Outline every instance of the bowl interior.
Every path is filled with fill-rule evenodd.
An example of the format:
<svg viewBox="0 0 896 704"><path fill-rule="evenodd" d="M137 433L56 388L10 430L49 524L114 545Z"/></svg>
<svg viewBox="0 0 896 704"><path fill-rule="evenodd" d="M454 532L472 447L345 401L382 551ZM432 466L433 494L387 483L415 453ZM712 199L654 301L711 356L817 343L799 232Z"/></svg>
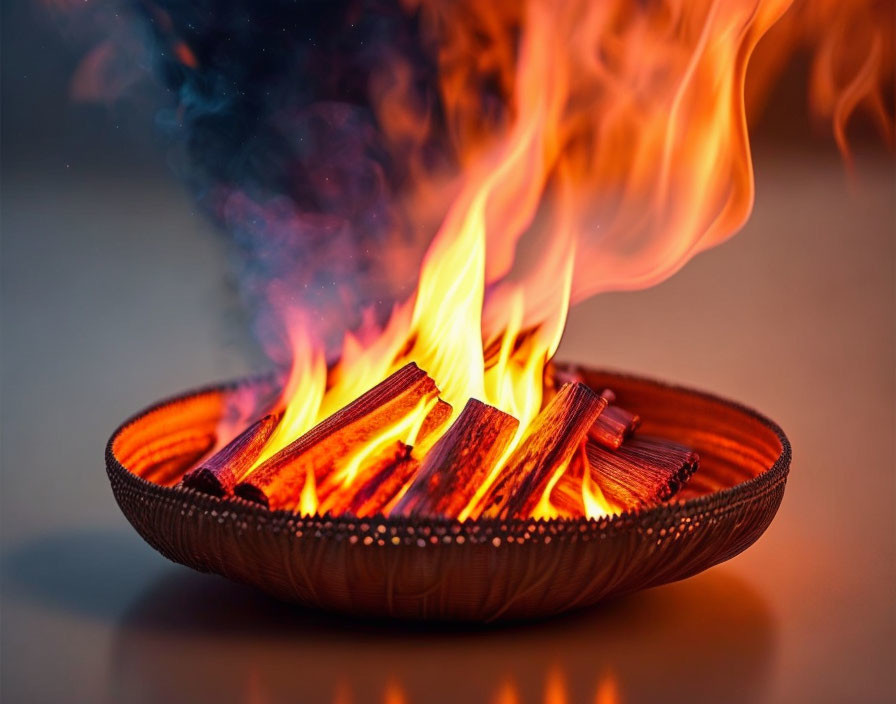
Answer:
<svg viewBox="0 0 896 704"><path fill-rule="evenodd" d="M608 372L576 368L588 385L597 390L612 388L616 393L618 405L639 413L642 419L641 433L664 437L695 449L700 455L700 468L672 501L685 500L734 487L758 476L769 469L784 453L786 440L778 427L753 411L715 397L637 377ZM160 486L172 487L180 481L184 473L206 455L223 445L240 429L241 421L222 423L223 418L241 414L247 416L270 395L270 379L260 378L221 387L211 388L156 405L113 437L111 449L118 462L135 475Z"/></svg>

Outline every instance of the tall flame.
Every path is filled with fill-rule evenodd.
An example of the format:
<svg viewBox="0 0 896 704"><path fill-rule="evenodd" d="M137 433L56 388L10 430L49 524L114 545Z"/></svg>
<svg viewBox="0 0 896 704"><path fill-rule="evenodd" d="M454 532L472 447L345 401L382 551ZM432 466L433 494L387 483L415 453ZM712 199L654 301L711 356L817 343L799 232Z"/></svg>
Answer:
<svg viewBox="0 0 896 704"><path fill-rule="evenodd" d="M758 43L783 16L797 23L807 10L797 8L787 15L791 0L670 0L663 2L568 0L509 0L505 2L407 0L407 11L419 13L422 28L436 49L443 117L437 121L407 98L410 70L398 58L388 64L391 80L374 80L374 102L381 126L393 143L403 145L414 182L404 205L408 220L420 230L440 211L442 220L423 261L415 296L397 307L386 325L345 336L340 359L327 369L322 346L304 331L301 315L283 304L294 359L284 395L285 418L262 460L411 360L429 372L457 414L469 398L480 399L520 419L520 430L506 453L511 452L542 405L543 369L558 347L569 305L597 292L648 287L673 274L694 255L729 238L749 216L754 194L744 95L747 70ZM839 142L849 113L863 102L889 131L893 123L877 86L892 67L892 35L876 34L870 21L862 25L873 36L864 60L850 53L842 70L835 68L849 23L867 16L830 2L829 15L842 20L821 45L812 87L820 110L834 114ZM442 128L459 164L455 175L427 167L417 147ZM608 510L596 486L585 486L583 498L590 515ZM303 512L314 509L313 477L302 498ZM409 430L402 426L376 441L383 443ZM407 424L419 426L423 406ZM355 474L349 466L343 475L349 483Z"/></svg>

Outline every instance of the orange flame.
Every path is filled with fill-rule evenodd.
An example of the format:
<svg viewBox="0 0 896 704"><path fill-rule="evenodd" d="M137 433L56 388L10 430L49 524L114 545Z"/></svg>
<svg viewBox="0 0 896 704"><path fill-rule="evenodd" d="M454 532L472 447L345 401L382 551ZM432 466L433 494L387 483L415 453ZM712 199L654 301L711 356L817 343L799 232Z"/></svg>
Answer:
<svg viewBox="0 0 896 704"><path fill-rule="evenodd" d="M747 71L758 42L781 20L793 47L800 27L809 21L813 35L823 28L811 87L816 111L833 116L838 143L845 145L845 123L856 108L864 105L888 131L893 121L884 104L880 84L893 71L892 29L874 25L882 3L802 3L789 12L791 0L670 0L666 2L567 0L516 0L504 2L407 0L437 50L445 125L460 168L456 175L427 171L416 146L436 128L427 110L409 101L409 73L397 59L372 87L381 125L394 145L401 145L415 180L405 204L408 219L422 229L440 212L442 222L424 258L415 297L396 307L388 323L373 335L346 335L340 360L327 370L321 346L305 332L301 317L284 305L294 356L284 395L285 417L260 462L411 360L429 372L457 414L469 398L478 398L520 419L519 430L505 457L517 446L542 404L543 369L558 347L570 303L601 291L643 288L672 275L694 255L729 238L748 218L754 194L744 95ZM401 426L391 429L342 469L350 485L363 458L422 423L426 404ZM582 496L588 516L605 515L613 509L587 477ZM313 476L301 496L302 512L317 510ZM481 97L485 86L501 99L499 107L487 110ZM864 47L852 49L846 34L861 26ZM769 74L777 62L764 59Z"/></svg>

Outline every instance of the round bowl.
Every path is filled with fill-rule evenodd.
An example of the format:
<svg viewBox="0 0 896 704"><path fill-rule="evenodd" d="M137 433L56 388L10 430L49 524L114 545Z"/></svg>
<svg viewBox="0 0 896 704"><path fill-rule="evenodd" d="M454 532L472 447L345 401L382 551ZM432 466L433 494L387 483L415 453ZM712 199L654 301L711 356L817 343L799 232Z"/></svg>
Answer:
<svg viewBox="0 0 896 704"><path fill-rule="evenodd" d="M596 520L428 520L391 518L305 517L286 511L271 511L237 498L217 498L176 486L183 473L210 447L230 395L249 392L270 393L271 377L257 377L193 391L158 403L129 419L114 432L106 448L106 467L115 498L128 520L148 543L172 561L254 585L278 597L329 610L362 616L482 622L545 616L593 604L605 598L683 579L736 555L756 541L772 521L782 499L791 458L790 444L778 425L748 408L712 395L635 376L560 365L567 372L576 370L593 389L613 388L619 405L641 414L643 433L665 437L695 449L702 459L698 471L673 500L649 508Z"/></svg>

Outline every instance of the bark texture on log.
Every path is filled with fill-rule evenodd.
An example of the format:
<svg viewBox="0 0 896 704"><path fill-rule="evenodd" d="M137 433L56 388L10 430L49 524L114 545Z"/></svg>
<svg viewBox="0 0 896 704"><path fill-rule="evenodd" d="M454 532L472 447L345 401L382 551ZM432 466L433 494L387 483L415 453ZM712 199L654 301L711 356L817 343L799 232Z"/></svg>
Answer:
<svg viewBox="0 0 896 704"><path fill-rule="evenodd" d="M478 514L491 517L508 518L529 516L539 502L554 472L569 461L591 426L607 405L606 400L581 383L565 384L533 422L528 435L509 459L479 503Z"/></svg>
<svg viewBox="0 0 896 704"><path fill-rule="evenodd" d="M623 443L639 426L641 421L638 415L616 405L609 405L600 415L589 430L588 435L591 440L608 449L618 449ZM606 398L606 391L602 395Z"/></svg>
<svg viewBox="0 0 896 704"><path fill-rule="evenodd" d="M269 414L254 423L221 449L196 468L184 475L183 482L185 486L216 496L223 496L231 494L235 485L248 471L259 457L265 445L276 428L282 415Z"/></svg>
<svg viewBox="0 0 896 704"><path fill-rule="evenodd" d="M698 468L699 456L691 449L666 439L638 435L629 439L617 451L607 450L592 442L587 443L587 453L591 475L609 500L630 510L667 501L676 493Z"/></svg>
<svg viewBox="0 0 896 704"><path fill-rule="evenodd" d="M291 508L297 504L308 472L313 472L316 486L320 486L338 459L349 455L377 435L415 410L421 401L438 395L438 390L433 380L415 364L410 363L346 406L326 419L255 469L235 487L235 493L243 498L273 508Z"/></svg>
<svg viewBox="0 0 896 704"><path fill-rule="evenodd" d="M493 469L515 434L519 425L517 419L475 399L470 399L459 417L426 455L419 472L413 483L389 515L410 516L436 516L449 518L457 517L474 496L477 489Z"/></svg>

